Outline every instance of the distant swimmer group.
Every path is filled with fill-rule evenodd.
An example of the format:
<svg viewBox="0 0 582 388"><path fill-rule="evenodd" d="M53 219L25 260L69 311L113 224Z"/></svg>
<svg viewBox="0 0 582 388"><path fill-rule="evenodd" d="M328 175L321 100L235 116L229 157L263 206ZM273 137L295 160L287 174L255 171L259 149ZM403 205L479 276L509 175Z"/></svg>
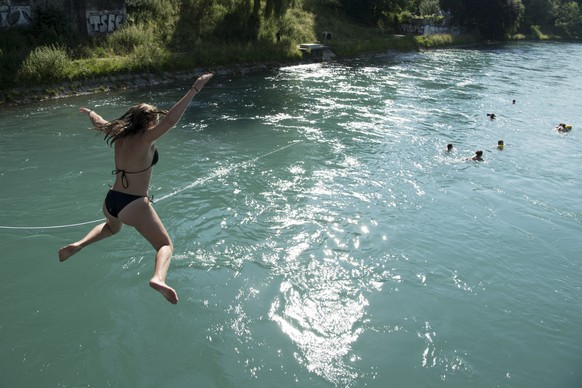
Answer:
<svg viewBox="0 0 582 388"><path fill-rule="evenodd" d="M465 161L480 161L478 162L484 161L483 154L483 150L477 150L472 157L468 158L464 158ZM559 132L568 132L572 130L572 125L563 123L559 123L554 129ZM504 140L498 140L497 145L497 150L504 150L505 146ZM446 144L445 152L450 153L454 147L452 143ZM486 115L490 120L494 120L497 116L493 113L487 113ZM512 102L513 105L517 104L515 98Z"/></svg>
<svg viewBox="0 0 582 388"><path fill-rule="evenodd" d="M148 191L152 175L152 168L160 160L155 142L170 131L178 122L192 100L211 78L213 74L205 74L198 78L187 92L169 111L161 110L149 104L135 105L118 119L107 121L94 111L85 107L80 108L80 112L87 115L95 129L104 134L108 144L114 148L115 182L107 194L103 204L103 212L107 221L96 226L82 239L59 249L59 259L62 263L88 245L118 233L124 224L134 227L152 246L156 251L153 277L149 280L149 285L164 296L170 303L175 304L179 301L175 290L166 283L166 275L169 268L173 249L173 245L168 233L153 207Z"/></svg>

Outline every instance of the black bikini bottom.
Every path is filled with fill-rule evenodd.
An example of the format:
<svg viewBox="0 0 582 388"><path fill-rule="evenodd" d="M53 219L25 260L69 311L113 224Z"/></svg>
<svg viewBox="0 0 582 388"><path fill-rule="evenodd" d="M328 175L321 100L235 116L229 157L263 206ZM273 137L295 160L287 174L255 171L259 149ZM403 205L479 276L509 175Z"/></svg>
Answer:
<svg viewBox="0 0 582 388"><path fill-rule="evenodd" d="M119 213L129 204L137 199L144 198L144 196L132 195L113 190L109 190L109 191L105 199L105 205L108 211L113 217L117 218Z"/></svg>

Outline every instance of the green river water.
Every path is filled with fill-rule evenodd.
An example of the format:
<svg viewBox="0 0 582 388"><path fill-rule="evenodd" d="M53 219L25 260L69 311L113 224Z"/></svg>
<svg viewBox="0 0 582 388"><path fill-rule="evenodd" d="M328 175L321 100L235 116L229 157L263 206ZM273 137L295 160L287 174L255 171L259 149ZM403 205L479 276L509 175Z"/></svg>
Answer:
<svg viewBox="0 0 582 388"><path fill-rule="evenodd" d="M582 263L581 259L582 205L581 133L582 45L566 43L518 43L478 48L387 54L353 60L287 67L263 73L215 76L190 106L179 124L157 144L160 156L151 185L157 211L173 239L175 250L167 281L181 296L178 305L171 305L147 286L153 270L154 250L133 228L89 247L62 264L57 260L57 249L82 237L102 216L101 204L112 181L113 152L77 110L84 105L112 120L132 105L145 101L167 109L190 87L186 84L67 98L0 110L0 243L3 280L0 284L0 387L582 387ZM558 133L552 128L561 121L573 125L571 133ZM478 148L484 152L484 162L466 161ZM455 146L451 154L443 151L448 142ZM505 149L497 150L497 140L505 141Z"/></svg>

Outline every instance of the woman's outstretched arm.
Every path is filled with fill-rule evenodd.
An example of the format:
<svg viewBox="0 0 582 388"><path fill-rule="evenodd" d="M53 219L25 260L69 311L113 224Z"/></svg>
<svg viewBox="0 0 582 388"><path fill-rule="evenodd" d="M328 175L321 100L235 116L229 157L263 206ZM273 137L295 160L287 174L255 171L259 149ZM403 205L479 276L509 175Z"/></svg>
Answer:
<svg viewBox="0 0 582 388"><path fill-rule="evenodd" d="M103 118L94 111L84 107L79 108L80 113L84 113L87 114L93 125L96 129L108 123L108 121L103 119Z"/></svg>
<svg viewBox="0 0 582 388"><path fill-rule="evenodd" d="M205 85L212 77L214 75L210 73L199 77L188 91L169 111L165 118L153 128L146 133L147 139L152 142L158 139L170 130L180 119L193 98Z"/></svg>

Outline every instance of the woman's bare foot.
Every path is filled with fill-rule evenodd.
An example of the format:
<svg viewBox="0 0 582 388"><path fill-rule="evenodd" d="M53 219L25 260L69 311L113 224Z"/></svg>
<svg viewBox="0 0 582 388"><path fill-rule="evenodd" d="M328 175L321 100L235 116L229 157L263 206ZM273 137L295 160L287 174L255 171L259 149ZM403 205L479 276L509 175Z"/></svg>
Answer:
<svg viewBox="0 0 582 388"><path fill-rule="evenodd" d="M176 291L163 282L156 279L152 278L149 283L151 287L161 293L169 302L173 304L177 304L178 300L178 297Z"/></svg>
<svg viewBox="0 0 582 388"><path fill-rule="evenodd" d="M59 251L59 261L63 262L76 253L81 250L82 247L75 244L69 244L68 246L62 247Z"/></svg>

